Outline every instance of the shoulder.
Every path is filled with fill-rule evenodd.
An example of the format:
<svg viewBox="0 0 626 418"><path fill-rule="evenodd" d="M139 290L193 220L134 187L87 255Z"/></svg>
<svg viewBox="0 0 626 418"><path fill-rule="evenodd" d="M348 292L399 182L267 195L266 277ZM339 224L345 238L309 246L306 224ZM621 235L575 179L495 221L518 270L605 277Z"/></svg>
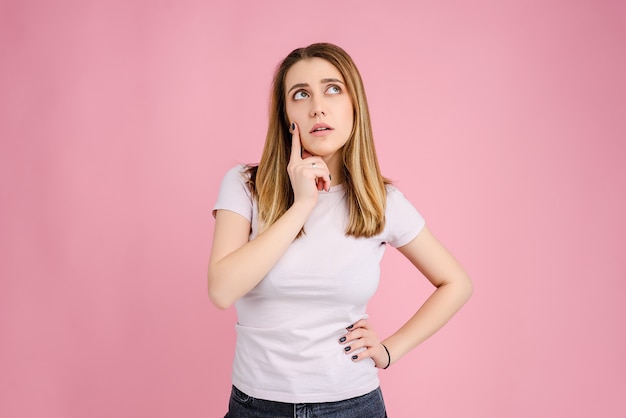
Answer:
<svg viewBox="0 0 626 418"><path fill-rule="evenodd" d="M226 171L221 182L220 195L223 195L232 193L239 194L243 192L249 197L251 198L253 189L253 185L256 173L256 166L245 164L239 164Z"/></svg>
<svg viewBox="0 0 626 418"><path fill-rule="evenodd" d="M417 220L421 223L423 219L413 202L406 197L396 186L388 184L386 187L387 194L386 201L386 208L385 210L387 219L402 220L402 221L410 219Z"/></svg>
<svg viewBox="0 0 626 418"><path fill-rule="evenodd" d="M226 171L224 178L225 177L229 177L242 179L247 182L250 177L250 170L253 166L246 164L237 164Z"/></svg>
<svg viewBox="0 0 626 418"><path fill-rule="evenodd" d="M230 168L224 175L222 182L222 187L228 187L236 185L242 185L249 189L252 181L253 181L256 173L256 166L245 164L239 164Z"/></svg>
<svg viewBox="0 0 626 418"><path fill-rule="evenodd" d="M410 201L404 195L397 187L388 184L386 187L387 194L385 214L386 219L385 234L385 240L390 244L396 248L405 245L417 236L425 225L425 220Z"/></svg>
<svg viewBox="0 0 626 418"><path fill-rule="evenodd" d="M409 206L414 208L413 204L402 192L398 187L392 184L385 184L386 192L386 204L387 212L393 211L400 207L404 207Z"/></svg>
<svg viewBox="0 0 626 418"><path fill-rule="evenodd" d="M218 195L217 201L213 209L213 215L217 210L224 209L229 210L240 214L249 220L252 219L253 195L250 187L252 171L254 167L244 164L239 164L229 169L225 174L222 180Z"/></svg>
<svg viewBox="0 0 626 418"><path fill-rule="evenodd" d="M406 199L404 195L395 185L391 184L387 184L385 185L386 195L386 199L388 204L391 203L396 202L399 200L404 200Z"/></svg>

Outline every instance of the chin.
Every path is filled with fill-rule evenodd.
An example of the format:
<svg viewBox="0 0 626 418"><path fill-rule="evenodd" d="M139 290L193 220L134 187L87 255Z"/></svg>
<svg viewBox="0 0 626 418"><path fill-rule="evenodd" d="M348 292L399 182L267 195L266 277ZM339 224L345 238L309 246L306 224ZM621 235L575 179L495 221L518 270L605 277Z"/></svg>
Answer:
<svg viewBox="0 0 626 418"><path fill-rule="evenodd" d="M323 158L328 158L336 155L341 151L339 150L320 150L319 152L315 152L314 155Z"/></svg>

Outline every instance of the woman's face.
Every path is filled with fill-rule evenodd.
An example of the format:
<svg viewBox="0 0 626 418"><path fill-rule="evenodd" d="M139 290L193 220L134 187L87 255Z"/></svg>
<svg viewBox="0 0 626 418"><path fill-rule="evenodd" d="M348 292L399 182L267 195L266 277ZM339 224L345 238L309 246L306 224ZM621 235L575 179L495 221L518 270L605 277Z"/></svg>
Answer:
<svg viewBox="0 0 626 418"><path fill-rule="evenodd" d="M340 151L348 140L353 126L353 106L343 78L337 68L327 61L320 58L301 59L288 70L285 78L286 110L290 123L296 123L299 129L302 147L310 153L325 158L341 155Z"/></svg>

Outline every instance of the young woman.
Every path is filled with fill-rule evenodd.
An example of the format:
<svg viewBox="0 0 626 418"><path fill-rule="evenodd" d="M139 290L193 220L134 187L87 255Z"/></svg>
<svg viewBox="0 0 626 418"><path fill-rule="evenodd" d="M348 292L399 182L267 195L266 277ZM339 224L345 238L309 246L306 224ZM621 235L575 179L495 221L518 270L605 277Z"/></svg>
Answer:
<svg viewBox="0 0 626 418"><path fill-rule="evenodd" d="M404 196L381 175L374 148L368 108L362 81L356 66L346 52L333 44L315 44L292 51L280 64L273 80L268 133L259 166L236 166L225 175L213 213L216 221L208 274L209 299L220 309L236 304L238 316L232 392L227 417L386 417L385 407L379 387L377 368L387 368L442 327L472 294L472 284L462 267L426 227L424 220ZM382 341L369 323L365 307L378 286L379 264L387 243L396 248L437 288L402 328Z"/></svg>

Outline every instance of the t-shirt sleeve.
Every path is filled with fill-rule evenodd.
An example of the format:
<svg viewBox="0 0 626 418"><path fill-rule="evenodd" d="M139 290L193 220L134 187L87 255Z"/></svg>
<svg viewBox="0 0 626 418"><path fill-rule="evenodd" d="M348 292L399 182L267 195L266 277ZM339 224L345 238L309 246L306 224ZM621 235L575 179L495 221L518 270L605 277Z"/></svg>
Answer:
<svg viewBox="0 0 626 418"><path fill-rule="evenodd" d="M239 165L230 169L225 175L222 181L218 195L217 201L214 206L212 212L214 217L217 210L228 210L239 214L251 222L253 215L253 200L251 192L247 184L246 165Z"/></svg>
<svg viewBox="0 0 626 418"><path fill-rule="evenodd" d="M387 243L397 248L405 245L412 241L421 231L425 225L425 220L406 197L397 189L393 186L387 186L387 199L385 237Z"/></svg>

